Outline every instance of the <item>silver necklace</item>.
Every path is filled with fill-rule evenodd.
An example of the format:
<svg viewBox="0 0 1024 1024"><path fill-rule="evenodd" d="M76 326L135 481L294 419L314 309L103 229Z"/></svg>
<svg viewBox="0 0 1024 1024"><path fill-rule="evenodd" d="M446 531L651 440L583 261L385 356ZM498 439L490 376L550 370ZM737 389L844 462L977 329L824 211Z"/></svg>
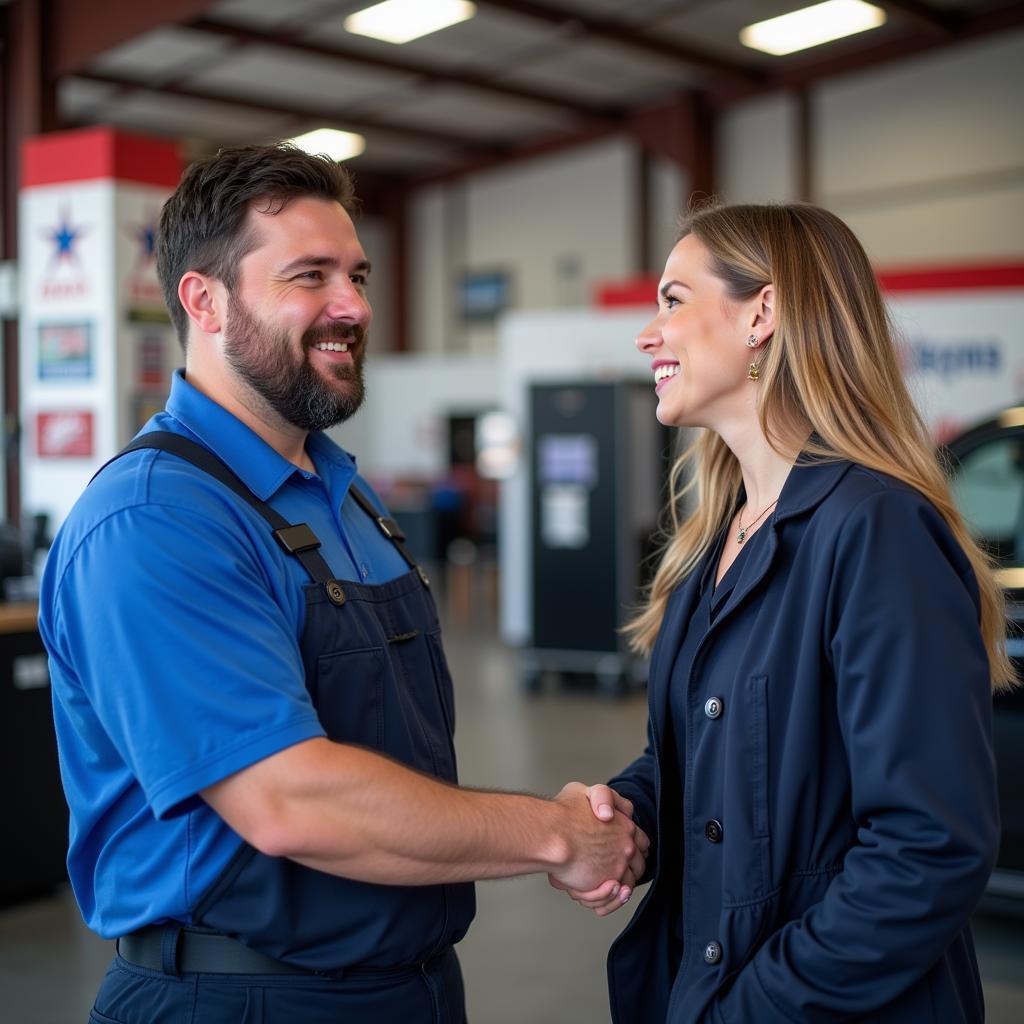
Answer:
<svg viewBox="0 0 1024 1024"><path fill-rule="evenodd" d="M749 523L745 527L742 523L739 513L737 513L737 523L739 527L739 531L736 538L736 542L741 545L745 540L747 535L751 528L759 522L767 512L777 504L779 498L776 498L767 506Z"/></svg>

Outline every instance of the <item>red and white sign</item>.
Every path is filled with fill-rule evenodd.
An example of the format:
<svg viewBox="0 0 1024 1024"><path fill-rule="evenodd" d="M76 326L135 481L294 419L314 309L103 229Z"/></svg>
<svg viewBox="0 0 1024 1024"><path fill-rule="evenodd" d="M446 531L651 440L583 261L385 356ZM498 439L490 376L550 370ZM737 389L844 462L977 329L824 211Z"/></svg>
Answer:
<svg viewBox="0 0 1024 1024"><path fill-rule="evenodd" d="M174 339L153 265L154 235L161 206L181 176L177 146L165 140L141 138L103 127L45 134L24 143L19 207L20 347L20 411L23 421L36 429L25 429L22 449L21 500L26 511L47 513L58 526L97 468L129 440L137 428L137 408L140 392L153 402L166 396ZM148 340L138 353L140 333Z"/></svg>
<svg viewBox="0 0 1024 1024"><path fill-rule="evenodd" d="M36 455L41 458L92 458L94 450L94 415L92 411L84 410L69 410L56 412L39 412L36 418Z"/></svg>

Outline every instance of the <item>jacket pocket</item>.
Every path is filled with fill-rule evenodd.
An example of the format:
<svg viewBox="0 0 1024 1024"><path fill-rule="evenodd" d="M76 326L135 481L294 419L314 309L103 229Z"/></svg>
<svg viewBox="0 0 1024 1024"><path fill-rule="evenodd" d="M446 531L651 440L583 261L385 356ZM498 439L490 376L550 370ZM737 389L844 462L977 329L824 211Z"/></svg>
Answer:
<svg viewBox="0 0 1024 1024"><path fill-rule="evenodd" d="M734 712L727 721L728 745L725 768L725 840L723 846L723 898L725 905L737 905L764 899L772 895L770 824L767 675L756 675L746 679L737 688L734 700Z"/></svg>
<svg viewBox="0 0 1024 1024"><path fill-rule="evenodd" d="M390 670L389 660L383 648L368 648L320 655L317 665L317 677L310 689L320 722L331 740L382 749L384 745L385 723L383 695L385 676Z"/></svg>

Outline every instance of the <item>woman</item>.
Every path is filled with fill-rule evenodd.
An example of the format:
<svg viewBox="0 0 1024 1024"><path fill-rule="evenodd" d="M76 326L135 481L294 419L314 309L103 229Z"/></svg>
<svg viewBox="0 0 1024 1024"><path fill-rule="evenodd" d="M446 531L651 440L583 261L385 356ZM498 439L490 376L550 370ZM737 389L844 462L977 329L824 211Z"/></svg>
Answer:
<svg viewBox="0 0 1024 1024"><path fill-rule="evenodd" d="M1010 685L1001 597L986 560L964 528L903 379L879 289L862 247L840 219L811 205L713 207L690 216L666 264L656 316L636 340L654 370L661 423L705 430L672 471L672 529L645 607L629 627L637 648L651 651L649 744L645 753L610 783L652 839L649 892L608 958L612 1013L621 1024L670 1021L760 1024L849 1020L904 1023L982 1021L982 995L968 921L995 860L998 818L991 739L991 686ZM603 915L621 905L623 894L604 888L574 897ZM698 497L692 512L680 517L680 482L689 477Z"/></svg>

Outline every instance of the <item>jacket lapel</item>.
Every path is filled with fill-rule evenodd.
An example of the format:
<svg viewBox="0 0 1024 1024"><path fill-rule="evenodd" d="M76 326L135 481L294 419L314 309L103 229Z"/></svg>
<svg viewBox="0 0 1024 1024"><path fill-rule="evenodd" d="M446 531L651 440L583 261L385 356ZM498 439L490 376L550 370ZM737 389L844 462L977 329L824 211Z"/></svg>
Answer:
<svg viewBox="0 0 1024 1024"><path fill-rule="evenodd" d="M765 543L757 545L742 568L741 575L725 604L716 617L712 629L727 617L765 578L779 549L779 531L786 520L813 510L831 491L850 467L851 463L843 460L827 461L811 460L804 456L794 465L781 492L776 513L765 527L770 532Z"/></svg>
<svg viewBox="0 0 1024 1024"><path fill-rule="evenodd" d="M676 656L682 642L686 628L697 604L703 572L701 564L680 583L670 597L655 646L652 652L649 675L649 711L653 728L660 745L664 735L669 687Z"/></svg>

